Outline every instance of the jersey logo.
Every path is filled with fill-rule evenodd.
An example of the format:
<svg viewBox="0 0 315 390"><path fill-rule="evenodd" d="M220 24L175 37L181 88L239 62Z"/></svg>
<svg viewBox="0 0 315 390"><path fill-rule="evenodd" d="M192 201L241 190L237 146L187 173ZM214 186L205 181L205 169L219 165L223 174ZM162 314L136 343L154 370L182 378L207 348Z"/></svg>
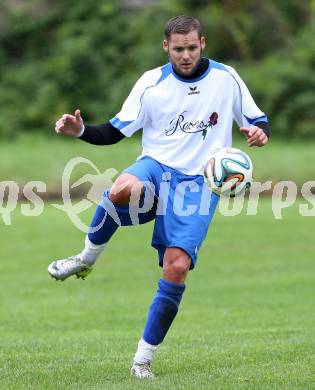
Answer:
<svg viewBox="0 0 315 390"><path fill-rule="evenodd" d="M170 121L169 126L165 130L165 135L170 136L174 134L178 130L190 134L201 133L204 141L205 140L209 128L211 128L217 124L218 120L218 112L213 112L210 117L208 121L198 120L193 122L185 120L185 115L188 111L184 111Z"/></svg>
<svg viewBox="0 0 315 390"><path fill-rule="evenodd" d="M211 127L215 126L217 124L218 118L218 114L217 112L213 112L209 118L211 125Z"/></svg>
<svg viewBox="0 0 315 390"><path fill-rule="evenodd" d="M200 91L197 90L197 86L193 87L189 87L189 88L191 92L188 92L188 95L200 94Z"/></svg>

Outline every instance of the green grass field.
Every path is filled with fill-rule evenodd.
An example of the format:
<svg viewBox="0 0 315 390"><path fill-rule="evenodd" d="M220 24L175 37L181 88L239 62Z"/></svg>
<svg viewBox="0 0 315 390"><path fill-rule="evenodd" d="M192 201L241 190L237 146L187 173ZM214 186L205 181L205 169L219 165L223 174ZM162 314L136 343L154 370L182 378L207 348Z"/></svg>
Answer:
<svg viewBox="0 0 315 390"><path fill-rule="evenodd" d="M136 344L142 331L148 306L154 294L160 271L156 263L156 253L150 246L152 225L123 228L115 235L106 252L91 275L84 281L73 279L58 283L49 278L45 268L51 260L75 253L81 249L83 234L75 229L65 215L47 204L43 215L39 217L24 217L18 208L13 216L12 225L1 228L0 297L1 301L0 322L0 389L7 389L211 389L315 389L315 313L314 284L315 280L313 219L299 216L297 206L285 210L283 220L275 220L272 216L270 199L260 201L258 215L254 217L243 215L228 218L217 214L201 251L197 268L190 274L180 312L164 343L156 355L153 368L158 378L152 382L142 382L130 376L129 371Z"/></svg>

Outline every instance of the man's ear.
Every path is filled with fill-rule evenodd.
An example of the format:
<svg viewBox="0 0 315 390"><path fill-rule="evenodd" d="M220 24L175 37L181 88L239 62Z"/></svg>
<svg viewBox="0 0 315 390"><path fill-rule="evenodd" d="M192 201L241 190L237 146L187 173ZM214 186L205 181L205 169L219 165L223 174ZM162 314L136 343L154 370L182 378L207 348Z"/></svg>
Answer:
<svg viewBox="0 0 315 390"><path fill-rule="evenodd" d="M201 36L200 40L201 46L201 48L203 51L206 46L206 41L204 36Z"/></svg>
<svg viewBox="0 0 315 390"><path fill-rule="evenodd" d="M167 40L163 40L163 49L165 53L168 53L169 45L168 46L168 41Z"/></svg>

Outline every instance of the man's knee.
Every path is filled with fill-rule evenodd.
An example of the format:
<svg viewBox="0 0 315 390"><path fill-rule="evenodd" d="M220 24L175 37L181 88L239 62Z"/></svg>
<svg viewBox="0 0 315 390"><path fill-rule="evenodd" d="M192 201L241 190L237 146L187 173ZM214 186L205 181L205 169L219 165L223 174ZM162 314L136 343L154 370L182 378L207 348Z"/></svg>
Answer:
<svg viewBox="0 0 315 390"><path fill-rule="evenodd" d="M171 281L175 283L183 283L185 280L191 264L191 260L188 254L183 250L179 248L168 248L166 249L163 261L163 274L165 279Z"/></svg>
<svg viewBox="0 0 315 390"><path fill-rule="evenodd" d="M123 205L128 205L130 201L131 194L139 193L139 199L143 190L143 185L139 179L136 176L126 173L119 176L116 180L110 191L109 198L114 204L122 206Z"/></svg>

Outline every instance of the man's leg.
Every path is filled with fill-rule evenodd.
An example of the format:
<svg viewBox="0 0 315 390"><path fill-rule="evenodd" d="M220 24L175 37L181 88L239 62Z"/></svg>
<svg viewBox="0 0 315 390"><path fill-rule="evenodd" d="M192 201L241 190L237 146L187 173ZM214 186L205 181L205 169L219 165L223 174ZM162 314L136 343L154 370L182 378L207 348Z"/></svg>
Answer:
<svg viewBox="0 0 315 390"><path fill-rule="evenodd" d="M178 309L185 287L185 282L191 263L190 256L183 250L179 248L173 247L166 249L163 261L163 277L159 280L157 292L150 307L143 335L138 344L138 348L134 358L134 362L132 368L132 373L140 378L153 378L150 366L155 351L158 345L162 343L178 311Z"/></svg>
<svg viewBox="0 0 315 390"><path fill-rule="evenodd" d="M118 177L110 191L108 198L103 199L102 203L97 209L91 225L91 230L86 239L86 244L82 254L87 261L93 264L101 253L109 240L115 232L120 224L126 226L136 223L143 224L155 218L156 203L154 203L155 189L152 174L160 167L153 159L147 158L139 160ZM150 210L139 210L139 203L143 202L147 198ZM140 212L137 223L132 219L133 207L136 207L136 211ZM146 185L146 192L143 191ZM102 228L97 229L98 225Z"/></svg>
<svg viewBox="0 0 315 390"><path fill-rule="evenodd" d="M120 225L131 225L129 213L129 204L131 193L135 194L138 191L140 195L143 190L143 186L139 179L133 175L125 173L118 177L109 193L105 193L102 202L97 208L90 226L90 231L85 239L85 247L82 252L77 255L68 258L55 261L49 265L48 270L51 276L58 280L64 280L70 276L75 275L83 278L91 271L92 267L104 249L107 243Z"/></svg>
<svg viewBox="0 0 315 390"><path fill-rule="evenodd" d="M139 179L131 174L125 173L118 177L108 195L106 194L101 205L98 206L90 226L90 231L86 237L84 250L81 253L82 257L89 265L93 265L104 249L107 243L116 231L120 225L130 225L131 223L129 213L129 209L131 193L139 193L139 198L143 190L143 186Z"/></svg>
<svg viewBox="0 0 315 390"><path fill-rule="evenodd" d="M209 192L208 188L204 188L204 180L202 176L187 176L168 167L164 167L165 172L169 172L169 192L163 203L166 207L164 213L157 213L152 241L152 246L159 251L159 262L163 269L163 278L159 280L157 292L149 310L143 335L138 345L138 349L135 355L132 371L137 377L153 378L150 365L153 355L158 345L162 342L176 315L185 287L184 283L189 269L193 269L197 263L198 252L205 237L219 198ZM188 215L183 214L191 205L193 212ZM200 191L186 191L191 188L196 189L196 184ZM199 210L201 203L203 208ZM201 198L204 193L205 199ZM190 182L190 187L186 184ZM203 189L206 189L205 195Z"/></svg>

